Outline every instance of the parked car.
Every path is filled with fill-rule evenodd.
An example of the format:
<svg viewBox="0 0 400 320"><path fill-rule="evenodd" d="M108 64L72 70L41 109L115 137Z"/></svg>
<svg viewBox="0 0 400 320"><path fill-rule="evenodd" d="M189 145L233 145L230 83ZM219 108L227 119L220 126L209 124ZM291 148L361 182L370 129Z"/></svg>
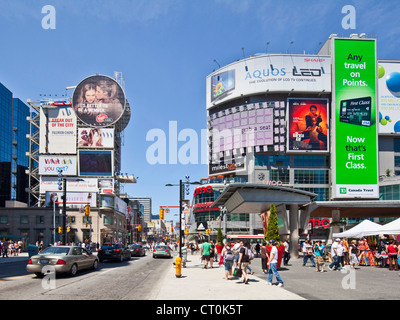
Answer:
<svg viewBox="0 0 400 320"><path fill-rule="evenodd" d="M43 277L45 273L53 268L56 273L68 273L72 276L75 276L79 270L92 268L93 270L97 270L99 260L97 256L93 255L85 249L78 246L54 246L43 249L38 255L34 255L30 258L26 267L26 271L35 273L39 277ZM52 267L50 269L44 267Z"/></svg>
<svg viewBox="0 0 400 320"><path fill-rule="evenodd" d="M142 245L138 244L133 244L128 246L128 250L131 252L131 256L145 256L145 253L146 255L145 249Z"/></svg>
<svg viewBox="0 0 400 320"><path fill-rule="evenodd" d="M155 247L153 251L153 258L160 257L165 257L170 258L172 257L171 253L171 249L168 246L164 245L159 245Z"/></svg>
<svg viewBox="0 0 400 320"><path fill-rule="evenodd" d="M121 262L125 260L130 260L131 256L130 252L124 244L120 243L104 243L98 252L98 257L100 262L102 262L105 260L117 260Z"/></svg>

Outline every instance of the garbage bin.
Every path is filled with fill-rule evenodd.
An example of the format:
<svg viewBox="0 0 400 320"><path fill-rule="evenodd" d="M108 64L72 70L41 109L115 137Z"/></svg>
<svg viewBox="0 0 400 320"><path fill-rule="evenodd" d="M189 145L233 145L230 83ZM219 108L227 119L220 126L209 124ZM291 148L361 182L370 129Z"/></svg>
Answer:
<svg viewBox="0 0 400 320"><path fill-rule="evenodd" d="M33 257L31 256L38 254L38 247L35 245L33 245L29 244L28 247L28 253L29 257Z"/></svg>
<svg viewBox="0 0 400 320"><path fill-rule="evenodd" d="M183 246L182 249L182 266L185 267L186 267L187 257L187 246Z"/></svg>

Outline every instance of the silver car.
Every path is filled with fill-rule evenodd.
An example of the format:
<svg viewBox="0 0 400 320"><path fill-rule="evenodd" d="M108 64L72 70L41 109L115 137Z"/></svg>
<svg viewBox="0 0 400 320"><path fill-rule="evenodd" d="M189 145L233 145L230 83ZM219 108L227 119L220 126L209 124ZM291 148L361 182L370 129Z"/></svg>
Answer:
<svg viewBox="0 0 400 320"><path fill-rule="evenodd" d="M160 257L165 257L170 258L172 257L171 253L171 249L168 246L164 245L159 245L155 247L153 251L153 258Z"/></svg>
<svg viewBox="0 0 400 320"><path fill-rule="evenodd" d="M49 270L58 273L67 273L72 276L76 275L79 270L91 268L96 271L99 261L97 257L86 250L78 246L53 246L45 249L37 255L31 256L26 267L26 271L35 273L39 277L43 277Z"/></svg>

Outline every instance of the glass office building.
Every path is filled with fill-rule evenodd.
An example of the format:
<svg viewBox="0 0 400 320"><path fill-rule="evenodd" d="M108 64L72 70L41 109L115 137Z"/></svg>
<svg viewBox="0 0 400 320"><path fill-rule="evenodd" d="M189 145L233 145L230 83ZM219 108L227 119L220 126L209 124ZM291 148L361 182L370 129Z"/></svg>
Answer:
<svg viewBox="0 0 400 320"><path fill-rule="evenodd" d="M26 120L26 117L29 116L29 107L18 98L13 98L13 93L0 82L0 111L2 116L0 118L0 207L4 207L7 200L14 200L27 203L28 199L28 195L25 190L28 182L28 176L25 172L28 168L28 158L25 153L29 151L29 142L25 135L29 134L29 124Z"/></svg>

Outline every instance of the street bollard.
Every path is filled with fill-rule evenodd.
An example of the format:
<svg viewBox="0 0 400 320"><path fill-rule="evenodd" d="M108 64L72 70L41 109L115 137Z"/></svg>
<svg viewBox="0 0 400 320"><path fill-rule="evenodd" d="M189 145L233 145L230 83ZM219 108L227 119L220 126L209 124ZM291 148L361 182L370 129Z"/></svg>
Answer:
<svg viewBox="0 0 400 320"><path fill-rule="evenodd" d="M176 277L179 278L181 277L182 260L180 257L177 257L175 262L176 272Z"/></svg>

